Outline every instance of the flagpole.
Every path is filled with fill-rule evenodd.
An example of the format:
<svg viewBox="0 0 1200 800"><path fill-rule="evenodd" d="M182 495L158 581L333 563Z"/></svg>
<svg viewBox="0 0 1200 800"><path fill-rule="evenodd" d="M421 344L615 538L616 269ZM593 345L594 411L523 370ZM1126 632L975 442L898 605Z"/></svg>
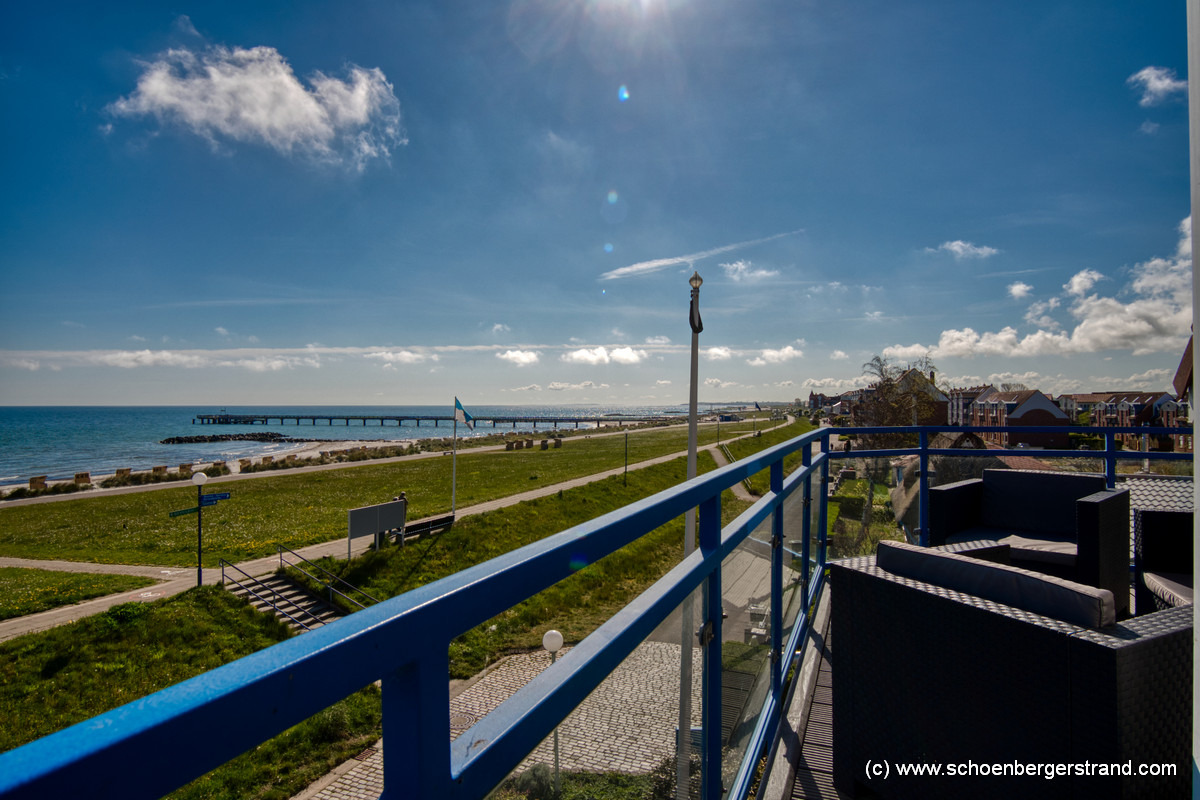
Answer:
<svg viewBox="0 0 1200 800"><path fill-rule="evenodd" d="M453 431L452 436L453 440L452 461L452 501L451 516L454 516L456 509L456 468L457 446L457 408L453 423Z"/></svg>

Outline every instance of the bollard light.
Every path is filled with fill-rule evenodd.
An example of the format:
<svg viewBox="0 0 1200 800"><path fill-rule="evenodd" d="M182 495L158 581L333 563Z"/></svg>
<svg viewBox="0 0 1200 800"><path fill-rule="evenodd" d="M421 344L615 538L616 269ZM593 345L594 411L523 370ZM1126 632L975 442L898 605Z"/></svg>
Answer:
<svg viewBox="0 0 1200 800"><path fill-rule="evenodd" d="M556 655L563 645L563 636L559 631L551 629L545 633L542 640L543 647L551 654L552 664L555 663ZM554 731L554 791L556 796L561 795L561 786L559 752L559 744L558 727Z"/></svg>

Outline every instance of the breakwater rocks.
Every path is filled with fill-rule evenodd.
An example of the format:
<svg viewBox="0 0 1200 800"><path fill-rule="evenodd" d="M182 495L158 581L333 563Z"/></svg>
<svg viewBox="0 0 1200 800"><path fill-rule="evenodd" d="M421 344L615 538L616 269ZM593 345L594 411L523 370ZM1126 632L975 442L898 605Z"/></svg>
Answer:
<svg viewBox="0 0 1200 800"><path fill-rule="evenodd" d="M248 433L213 435L199 435L171 437L160 441L160 444L172 445L177 444L192 444L243 441L271 443L297 443L320 442L326 441L326 439L315 439L290 437L279 433L264 432L262 433Z"/></svg>

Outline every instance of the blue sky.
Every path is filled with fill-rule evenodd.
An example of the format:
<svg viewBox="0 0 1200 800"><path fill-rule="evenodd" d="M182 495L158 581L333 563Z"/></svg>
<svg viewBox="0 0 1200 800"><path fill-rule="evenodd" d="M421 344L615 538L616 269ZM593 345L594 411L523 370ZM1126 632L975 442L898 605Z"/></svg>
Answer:
<svg viewBox="0 0 1200 800"><path fill-rule="evenodd" d="M443 2L6 4L0 12L0 404L450 404L683 403L688 398L688 276L702 274L701 400L786 400L863 385L862 363L880 353L902 364L928 355L947 387L1016 381L1049 392L1169 388L1193 319L1183 2L733 2L705 0Z"/></svg>

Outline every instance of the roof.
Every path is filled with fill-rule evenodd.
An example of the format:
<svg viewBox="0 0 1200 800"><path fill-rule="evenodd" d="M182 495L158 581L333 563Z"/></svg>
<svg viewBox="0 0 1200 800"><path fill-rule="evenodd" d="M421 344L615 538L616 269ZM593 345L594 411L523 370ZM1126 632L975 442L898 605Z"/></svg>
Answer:
<svg viewBox="0 0 1200 800"><path fill-rule="evenodd" d="M1193 379L1193 337L1190 336L1176 374L1173 380L1173 386L1177 396L1182 398L1191 390Z"/></svg>
<svg viewBox="0 0 1200 800"><path fill-rule="evenodd" d="M1170 510L1193 511L1194 502L1193 478L1186 476L1172 476L1133 474L1124 476L1124 486L1129 489L1131 509L1146 510Z"/></svg>

